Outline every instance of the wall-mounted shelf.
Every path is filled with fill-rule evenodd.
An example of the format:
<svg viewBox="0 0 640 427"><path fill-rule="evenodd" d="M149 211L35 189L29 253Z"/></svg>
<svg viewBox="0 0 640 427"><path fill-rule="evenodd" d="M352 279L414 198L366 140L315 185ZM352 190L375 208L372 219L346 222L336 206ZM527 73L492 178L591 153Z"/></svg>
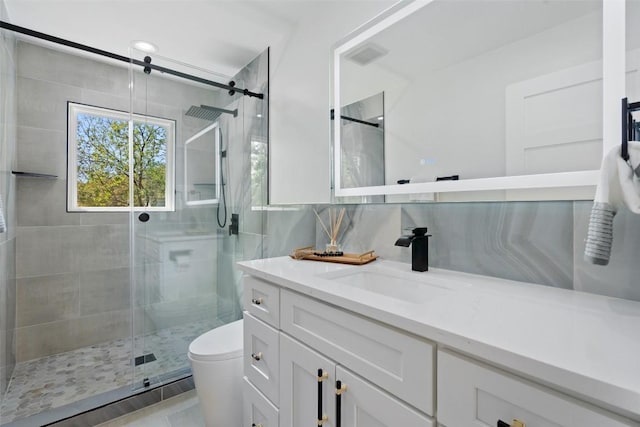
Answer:
<svg viewBox="0 0 640 427"><path fill-rule="evenodd" d="M18 177L40 178L43 179L56 179L59 177L56 175L46 174L30 172L20 171L14 171L12 170L11 172Z"/></svg>

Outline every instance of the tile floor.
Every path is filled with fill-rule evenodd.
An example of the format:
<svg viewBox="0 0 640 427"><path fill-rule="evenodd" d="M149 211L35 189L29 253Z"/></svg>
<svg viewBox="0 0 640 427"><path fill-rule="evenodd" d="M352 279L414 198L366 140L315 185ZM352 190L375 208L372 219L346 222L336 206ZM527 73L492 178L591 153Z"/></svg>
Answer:
<svg viewBox="0 0 640 427"><path fill-rule="evenodd" d="M105 423L101 424L96 427L205 427L204 419L201 413L195 389L172 398Z"/></svg>
<svg viewBox="0 0 640 427"><path fill-rule="evenodd" d="M0 406L0 425L39 413L48 409L60 407L102 393L133 384L142 383L143 378L150 378L152 382L155 377L189 367L187 356L189 343L200 334L221 324L220 320L213 319L161 330L155 333L136 338L135 344L138 349L135 356L152 351L157 360L132 368L132 346L130 338L95 345L35 360L17 364L7 390Z"/></svg>

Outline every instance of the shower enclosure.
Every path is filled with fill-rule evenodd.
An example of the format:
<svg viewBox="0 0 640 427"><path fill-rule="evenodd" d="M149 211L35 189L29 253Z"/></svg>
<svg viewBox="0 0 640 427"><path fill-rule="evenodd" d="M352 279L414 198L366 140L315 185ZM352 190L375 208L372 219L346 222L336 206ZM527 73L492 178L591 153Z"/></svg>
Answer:
<svg viewBox="0 0 640 427"><path fill-rule="evenodd" d="M17 142L12 175L4 171L1 192L10 236L15 236L15 296L3 289L2 364L0 425L43 425L189 377L188 344L201 333L241 317L239 275L234 262L262 256L262 205L266 204L268 51L259 56L233 77L226 77L155 55L131 50L129 64L61 49L20 35L12 52L17 66L3 72L2 93L15 89ZM2 192L15 186L16 197L8 198ZM12 261L1 253L3 265ZM2 30L4 37L14 37L10 31ZM243 89L260 96L246 96Z"/></svg>

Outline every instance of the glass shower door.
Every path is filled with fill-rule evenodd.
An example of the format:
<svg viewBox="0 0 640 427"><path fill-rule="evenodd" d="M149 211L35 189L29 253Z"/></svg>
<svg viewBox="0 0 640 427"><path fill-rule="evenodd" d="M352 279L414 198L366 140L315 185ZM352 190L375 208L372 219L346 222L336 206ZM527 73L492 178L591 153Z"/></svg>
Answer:
<svg viewBox="0 0 640 427"><path fill-rule="evenodd" d="M238 234L230 234L234 200L242 200L243 187L232 182L227 174L234 165L235 148L229 144L229 140L243 139L242 100L240 95L229 96L228 91L185 79L169 77L153 69L148 73L136 65L131 70L131 108L132 114L130 183L133 208L131 212L132 280L134 355L133 389L153 387L190 374L190 367L187 355L190 342L202 333L240 317L238 292L235 286L222 286L221 276L233 275L234 265L241 247ZM229 79L159 57L153 56L152 64L227 84ZM142 58L145 54L133 51L132 58Z"/></svg>

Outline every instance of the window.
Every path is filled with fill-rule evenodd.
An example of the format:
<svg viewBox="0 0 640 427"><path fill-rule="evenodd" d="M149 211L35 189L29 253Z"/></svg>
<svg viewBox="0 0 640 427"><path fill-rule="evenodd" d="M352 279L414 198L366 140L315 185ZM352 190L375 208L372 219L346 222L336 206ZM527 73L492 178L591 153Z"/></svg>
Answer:
<svg viewBox="0 0 640 427"><path fill-rule="evenodd" d="M174 159L175 121L153 117L134 114L68 102L68 211L129 211L130 201L129 187L133 186L133 205L144 210L169 211L174 210L174 190L175 180ZM129 121L131 117L133 124L133 176L130 178L129 151Z"/></svg>

